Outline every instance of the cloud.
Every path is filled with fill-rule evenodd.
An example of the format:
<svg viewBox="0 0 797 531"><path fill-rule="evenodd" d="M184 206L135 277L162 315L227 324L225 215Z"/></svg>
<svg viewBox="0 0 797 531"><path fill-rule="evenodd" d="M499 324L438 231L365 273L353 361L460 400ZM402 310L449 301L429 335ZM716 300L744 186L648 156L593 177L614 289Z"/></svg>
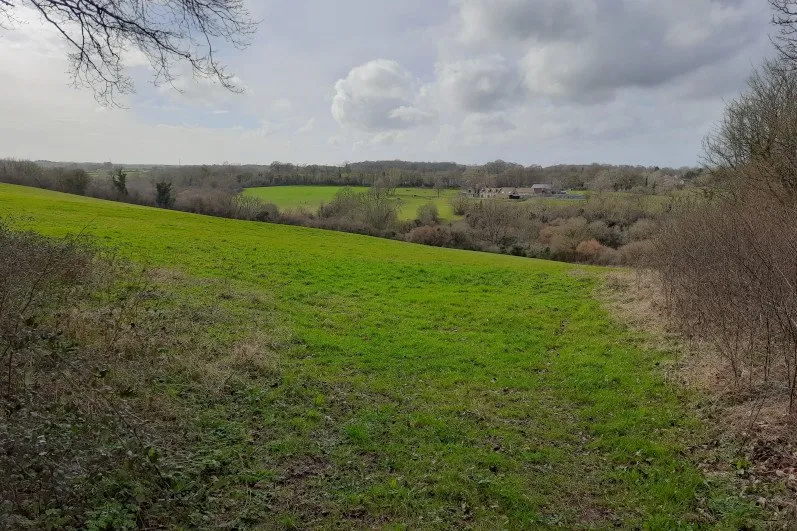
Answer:
<svg viewBox="0 0 797 531"><path fill-rule="evenodd" d="M476 113L468 115L462 122L461 131L466 145L478 145L486 143L498 144L506 141L517 128L504 112L495 112L491 113Z"/></svg>
<svg viewBox="0 0 797 531"><path fill-rule="evenodd" d="M401 106L391 111L389 115L390 119L396 119L405 123L409 126L414 125L421 125L433 121L436 115L432 112L423 110L410 106Z"/></svg>
<svg viewBox="0 0 797 531"><path fill-rule="evenodd" d="M459 0L460 25L458 35L462 42L474 44L483 44L490 41L515 40L523 40L534 37L544 40L557 40L577 37L598 10L596 0Z"/></svg>
<svg viewBox="0 0 797 531"><path fill-rule="evenodd" d="M436 67L436 87L441 101L466 112L484 112L497 110L509 107L519 102L523 97L522 80L518 72L500 55L496 54L463 60L438 63Z"/></svg>
<svg viewBox="0 0 797 531"><path fill-rule="evenodd" d="M655 88L672 83L684 76L712 65L731 60L766 35L760 2L753 0L611 0L459 0L458 39L467 44L492 43L503 47L504 52L520 58L518 65L530 97L546 97L590 103L604 101L616 96L617 91L628 88Z"/></svg>
<svg viewBox="0 0 797 531"><path fill-rule="evenodd" d="M297 135L298 134L303 134L311 132L314 129L315 125L315 118L310 118L306 123L296 130Z"/></svg>
<svg viewBox="0 0 797 531"><path fill-rule="evenodd" d="M411 74L395 61L384 59L376 59L351 69L346 77L337 81L334 86L334 95L331 107L332 116L341 125L363 131L378 132L409 128L425 121L430 117L429 113L415 107L414 103L418 97L420 82Z"/></svg>

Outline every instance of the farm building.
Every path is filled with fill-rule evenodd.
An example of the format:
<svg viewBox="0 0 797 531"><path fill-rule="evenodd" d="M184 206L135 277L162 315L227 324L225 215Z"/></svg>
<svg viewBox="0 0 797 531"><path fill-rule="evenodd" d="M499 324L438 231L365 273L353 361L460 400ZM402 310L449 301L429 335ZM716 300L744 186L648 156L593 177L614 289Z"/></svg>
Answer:
<svg viewBox="0 0 797 531"><path fill-rule="evenodd" d="M503 187L488 187L480 189L469 188L463 191L468 197L490 198L507 198L515 188Z"/></svg>
<svg viewBox="0 0 797 531"><path fill-rule="evenodd" d="M511 199L523 199L532 195L533 195L532 188L524 187L513 188L508 197Z"/></svg>
<svg viewBox="0 0 797 531"><path fill-rule="evenodd" d="M480 189L470 188L463 190L463 194L475 198L498 198L523 199L534 196L545 195L550 195L554 192L551 184L536 184L530 187L488 187Z"/></svg>

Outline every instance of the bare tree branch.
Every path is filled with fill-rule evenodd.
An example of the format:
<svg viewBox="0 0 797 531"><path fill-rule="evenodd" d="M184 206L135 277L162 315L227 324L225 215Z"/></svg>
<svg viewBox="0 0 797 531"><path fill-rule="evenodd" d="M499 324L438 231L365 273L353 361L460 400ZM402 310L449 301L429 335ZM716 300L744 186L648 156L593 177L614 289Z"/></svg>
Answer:
<svg viewBox="0 0 797 531"><path fill-rule="evenodd" d="M778 34L771 39L784 65L791 69L797 69L797 0L768 0L774 12L772 19L772 23L778 28Z"/></svg>
<svg viewBox="0 0 797 531"><path fill-rule="evenodd" d="M228 72L217 56L218 47L225 43L240 50L248 45L257 25L246 8L243 0L0 0L0 28L5 20L13 25L13 8L27 6L39 13L44 21L55 27L68 44L71 75L75 85L93 88L97 100L106 105L117 105L119 96L134 91L134 85L127 72L125 58L131 51L139 50L152 67L155 84L173 83L177 76L175 69L178 64L187 64L195 77L213 79L232 92L242 92L234 76Z"/></svg>

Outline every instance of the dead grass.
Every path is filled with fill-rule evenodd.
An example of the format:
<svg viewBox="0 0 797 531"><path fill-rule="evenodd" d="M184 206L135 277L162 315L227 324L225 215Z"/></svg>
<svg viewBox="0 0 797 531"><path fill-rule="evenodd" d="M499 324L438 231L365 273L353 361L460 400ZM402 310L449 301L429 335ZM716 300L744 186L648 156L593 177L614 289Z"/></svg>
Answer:
<svg viewBox="0 0 797 531"><path fill-rule="evenodd" d="M672 353L672 364L663 369L669 381L695 392L701 397L697 406L708 432L704 443L691 450L706 476L735 477L733 484L772 514L772 528L794 528L797 524L797 437L795 417L787 413L789 401L788 390L775 387L739 385L731 370L711 344L684 337L671 325L661 287L653 271L625 269L607 273L599 295L609 310L623 324L642 334L645 346Z"/></svg>
<svg viewBox="0 0 797 531"><path fill-rule="evenodd" d="M272 349L273 339L258 331L247 338L236 343L213 362L203 366L203 379L216 395L221 395L229 382L233 379L261 379L274 376L279 374L280 366L279 355Z"/></svg>

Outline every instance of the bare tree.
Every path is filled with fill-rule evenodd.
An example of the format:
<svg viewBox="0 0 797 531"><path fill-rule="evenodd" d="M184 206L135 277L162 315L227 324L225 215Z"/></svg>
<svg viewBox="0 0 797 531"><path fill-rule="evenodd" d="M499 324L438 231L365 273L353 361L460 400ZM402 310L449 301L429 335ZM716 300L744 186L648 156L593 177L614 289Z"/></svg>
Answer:
<svg viewBox="0 0 797 531"><path fill-rule="evenodd" d="M762 186L773 188L773 192L784 192L797 197L797 114L797 70L782 68L781 62L768 62L754 72L748 81L748 89L728 104L724 115L714 132L707 137L705 143L705 163L716 173L741 173L749 180L755 180Z"/></svg>
<svg viewBox="0 0 797 531"><path fill-rule="evenodd" d="M0 0L0 18L15 25L14 11L21 7L31 8L40 15L43 21L55 27L69 47L70 73L76 86L91 87L100 103L116 105L118 96L134 91L133 83L126 70L125 57L135 49L144 55L153 68L155 84L174 83L177 64L188 64L193 76L212 79L231 91L241 91L235 79L218 60L217 51L221 44L226 43L240 49L248 45L257 25L246 8L244 0Z"/></svg>
<svg viewBox="0 0 797 531"><path fill-rule="evenodd" d="M782 60L792 69L797 68L797 0L768 0L774 12L772 20L773 24L778 28L778 33L772 40Z"/></svg>
<svg viewBox="0 0 797 531"><path fill-rule="evenodd" d="M797 411L797 241L797 68L784 68L780 61L765 64L753 74L745 91L729 104L718 127L706 142L706 160L709 170L721 179L724 193L699 200L661 231L651 256L660 274L673 318L689 336L710 341L728 365L735 384L759 393L780 393L788 398L790 414ZM776 3L786 8L797 5L796 1Z"/></svg>

